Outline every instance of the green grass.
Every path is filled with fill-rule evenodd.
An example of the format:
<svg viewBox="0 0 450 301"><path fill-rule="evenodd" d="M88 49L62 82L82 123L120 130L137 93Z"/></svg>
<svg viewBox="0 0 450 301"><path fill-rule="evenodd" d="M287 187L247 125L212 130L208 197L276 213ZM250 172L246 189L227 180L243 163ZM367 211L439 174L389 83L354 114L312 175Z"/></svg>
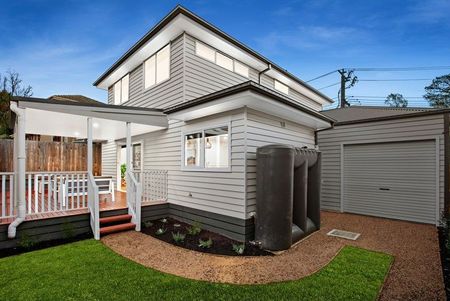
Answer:
<svg viewBox="0 0 450 301"><path fill-rule="evenodd" d="M345 247L331 263L315 274L299 280L265 285L235 285L217 284L187 279L159 272L140 265L118 255L99 242L90 240L74 243L32 252L16 256L0 259L0 300L169 300L375 300L392 261L392 256L353 247Z"/></svg>

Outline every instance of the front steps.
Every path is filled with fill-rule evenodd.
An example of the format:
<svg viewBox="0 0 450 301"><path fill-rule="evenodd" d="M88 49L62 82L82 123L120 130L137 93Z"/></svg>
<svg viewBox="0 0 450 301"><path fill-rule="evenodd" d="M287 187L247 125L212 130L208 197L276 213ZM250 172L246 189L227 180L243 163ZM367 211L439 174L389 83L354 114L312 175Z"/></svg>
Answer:
<svg viewBox="0 0 450 301"><path fill-rule="evenodd" d="M124 214L120 215L116 215L100 218L100 236L118 232L131 230L135 229L136 225L133 223L131 221L132 216L128 214Z"/></svg>

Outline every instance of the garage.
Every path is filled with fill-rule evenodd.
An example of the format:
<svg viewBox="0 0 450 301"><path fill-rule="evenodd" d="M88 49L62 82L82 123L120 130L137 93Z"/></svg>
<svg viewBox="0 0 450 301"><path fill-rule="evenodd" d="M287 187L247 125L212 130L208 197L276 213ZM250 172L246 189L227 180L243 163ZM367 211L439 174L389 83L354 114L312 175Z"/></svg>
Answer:
<svg viewBox="0 0 450 301"><path fill-rule="evenodd" d="M437 190L436 169L436 140L425 140L423 141L414 141L344 145L343 168L343 211L348 212L425 223L435 223L436 215Z"/></svg>
<svg viewBox="0 0 450 301"><path fill-rule="evenodd" d="M321 112L336 121L331 128L316 131L317 146L322 154L322 172L321 209L343 212L438 225L442 213L449 207L448 202L450 198L450 136L444 134L450 132L450 109L440 110L429 108L411 108L351 106Z"/></svg>

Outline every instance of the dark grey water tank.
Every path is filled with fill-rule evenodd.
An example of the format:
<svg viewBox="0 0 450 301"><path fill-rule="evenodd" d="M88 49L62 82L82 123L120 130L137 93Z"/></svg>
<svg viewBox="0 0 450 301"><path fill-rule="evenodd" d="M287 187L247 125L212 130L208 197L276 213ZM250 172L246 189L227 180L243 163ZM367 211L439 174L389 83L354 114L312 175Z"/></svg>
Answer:
<svg viewBox="0 0 450 301"><path fill-rule="evenodd" d="M281 250L288 249L292 244L314 231L320 228L320 186L321 176L320 153L315 150L296 148L290 145L274 144L261 147L257 149L257 186L256 197L255 240L260 242L262 247L269 250Z"/></svg>

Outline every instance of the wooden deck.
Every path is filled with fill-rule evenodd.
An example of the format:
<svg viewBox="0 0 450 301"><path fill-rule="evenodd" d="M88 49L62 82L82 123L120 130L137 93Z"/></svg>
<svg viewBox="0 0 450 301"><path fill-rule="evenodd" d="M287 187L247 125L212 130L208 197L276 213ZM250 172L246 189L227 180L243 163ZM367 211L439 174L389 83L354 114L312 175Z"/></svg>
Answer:
<svg viewBox="0 0 450 301"><path fill-rule="evenodd" d="M66 216L76 215L88 213L88 208L77 208L77 200L76 196L75 198L69 198L69 202L71 209L63 211L49 212L27 214L26 220L33 220L53 218L57 217ZM119 191L115 191L115 202L112 201L111 195L105 194L100 194L99 197L100 211L106 211L127 208L126 197L126 193ZM166 203L162 201L150 201L146 200L142 202L142 206L148 206ZM12 217L7 218L0 218L0 224L7 224L11 223L15 219ZM9 196L6 200L6 207L9 211ZM38 211L45 211L41 209L41 204L39 201L38 206L39 206ZM44 201L44 210L46 207L47 202ZM32 211L33 213L35 208L33 203ZM87 196L86 198L86 205L87 203ZM1 205L1 199L0 201L0 207Z"/></svg>

